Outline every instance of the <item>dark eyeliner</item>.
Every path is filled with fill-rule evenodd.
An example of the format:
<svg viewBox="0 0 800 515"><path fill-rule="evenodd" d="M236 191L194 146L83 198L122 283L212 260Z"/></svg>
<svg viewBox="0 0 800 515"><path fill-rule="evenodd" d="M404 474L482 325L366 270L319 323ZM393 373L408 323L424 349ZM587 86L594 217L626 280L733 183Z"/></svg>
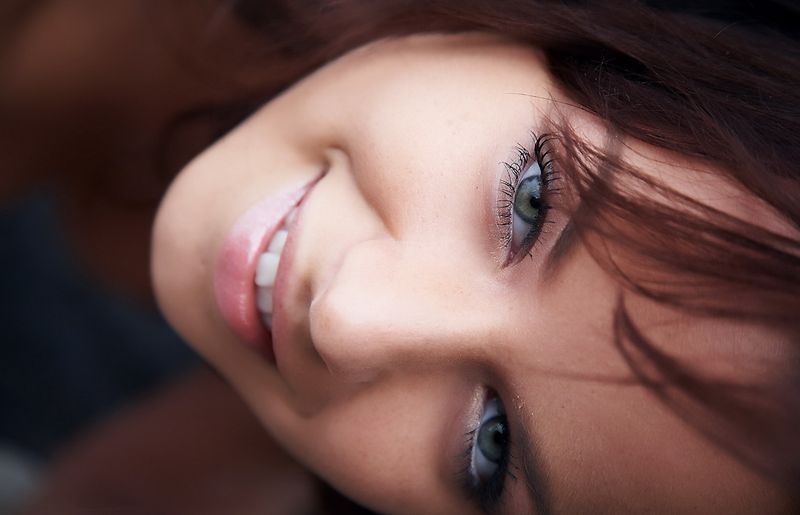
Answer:
<svg viewBox="0 0 800 515"><path fill-rule="evenodd" d="M481 421L478 421L475 427L465 433L464 450L460 456L461 464L460 480L466 496L477 504L483 512L488 513L495 512L502 501L507 477L517 478L509 471L513 468L511 448L513 444L510 433L501 459L497 465L497 469L487 481L482 484L473 474L472 468L473 464L472 459L481 425ZM506 429L509 425L503 413ZM484 403L491 399L484 399Z"/></svg>
<svg viewBox="0 0 800 515"><path fill-rule="evenodd" d="M504 266L518 262L523 257L530 254L531 249L538 240L548 221L548 213L551 208L549 198L558 191L553 184L557 179L553 163L553 153L551 145L554 139L553 135L547 133L540 136L532 135L533 144L532 151L519 143L516 147L516 159L511 162L503 162L506 174L500 182L497 203L497 223L501 230L501 244L503 249L508 249L508 256ZM514 206L518 189L523 177L529 168L536 164L540 167L540 197L539 216L519 245L515 249L513 243L513 232Z"/></svg>

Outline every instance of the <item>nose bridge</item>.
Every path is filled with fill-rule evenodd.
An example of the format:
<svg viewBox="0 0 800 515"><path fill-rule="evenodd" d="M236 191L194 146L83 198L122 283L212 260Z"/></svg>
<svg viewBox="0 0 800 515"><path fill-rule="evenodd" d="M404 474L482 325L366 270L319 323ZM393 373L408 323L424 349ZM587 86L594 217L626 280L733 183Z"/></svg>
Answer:
<svg viewBox="0 0 800 515"><path fill-rule="evenodd" d="M433 366L476 358L486 351L484 345L495 327L493 313L487 306L477 281L470 281L469 265L454 263L453 256L442 256L443 252L386 237L361 242L349 250L329 288L312 303L310 315L312 337L317 350L332 373L363 380L390 369Z"/></svg>

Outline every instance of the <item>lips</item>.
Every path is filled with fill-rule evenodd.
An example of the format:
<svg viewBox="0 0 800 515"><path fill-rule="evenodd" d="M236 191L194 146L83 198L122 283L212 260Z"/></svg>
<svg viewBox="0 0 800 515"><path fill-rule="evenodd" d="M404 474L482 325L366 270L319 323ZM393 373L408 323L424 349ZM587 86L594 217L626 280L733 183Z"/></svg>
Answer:
<svg viewBox="0 0 800 515"><path fill-rule="evenodd" d="M215 267L214 288L217 304L225 321L243 343L260 351L274 362L271 336L262 322L256 300L256 274L259 262L278 231L285 229L284 225L289 214L295 212L297 207L316 182L316 179L307 183L283 190L257 203L240 216L230 231L224 243Z"/></svg>

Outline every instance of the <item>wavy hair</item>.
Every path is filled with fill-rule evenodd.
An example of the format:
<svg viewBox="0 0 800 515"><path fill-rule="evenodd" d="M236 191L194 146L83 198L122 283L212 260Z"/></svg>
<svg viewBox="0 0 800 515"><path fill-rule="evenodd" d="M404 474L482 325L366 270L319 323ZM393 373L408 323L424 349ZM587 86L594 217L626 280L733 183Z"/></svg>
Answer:
<svg viewBox="0 0 800 515"><path fill-rule="evenodd" d="M800 49L796 28L800 26L800 7L789 0L766 0L761 2L663 1L427 0L227 0L225 4L260 41L252 55L269 69L270 80L243 102L254 107L326 62L357 46L380 38L425 32L481 31L495 33L542 49L550 72L571 103L605 121L610 143L604 148L592 147L562 122L557 132L565 176L577 200L570 227L602 266L619 280L620 292L614 320L617 347L637 377L656 397L745 464L785 486L790 495L800 496L800 359ZM758 385L735 385L704 377L691 362L680 360L645 334L625 305L632 296L643 297L692 316L728 319L771 328L782 342L789 342L790 357L783 372ZM753 209L768 211L787 226L785 231L775 232L750 221L747 213L734 217L678 192L623 161L619 147L631 138L704 164L732 185L759 200Z"/></svg>

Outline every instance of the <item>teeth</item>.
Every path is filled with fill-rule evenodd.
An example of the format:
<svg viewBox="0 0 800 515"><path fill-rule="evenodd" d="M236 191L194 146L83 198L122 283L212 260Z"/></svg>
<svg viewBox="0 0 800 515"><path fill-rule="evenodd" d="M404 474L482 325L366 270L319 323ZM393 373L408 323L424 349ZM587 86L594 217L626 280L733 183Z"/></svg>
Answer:
<svg viewBox="0 0 800 515"><path fill-rule="evenodd" d="M276 232L271 241L268 248L268 252L275 254L279 254L283 249L285 245L288 234L286 230L281 229Z"/></svg>
<svg viewBox="0 0 800 515"><path fill-rule="evenodd" d="M256 293L256 302L262 321L267 328L271 330L272 324L273 296L273 289L280 260L280 255L287 241L288 233L285 227L295 220L297 209L293 209L287 216L282 227L274 234L266 250L259 258L255 275Z"/></svg>
<svg viewBox="0 0 800 515"><path fill-rule="evenodd" d="M273 287L275 283L275 279L280 259L280 255L276 253L266 252L260 256L257 268L255 280L256 285L260 287Z"/></svg>
<svg viewBox="0 0 800 515"><path fill-rule="evenodd" d="M273 306L272 288L257 288L257 305L259 309L262 313L262 315L271 315Z"/></svg>

